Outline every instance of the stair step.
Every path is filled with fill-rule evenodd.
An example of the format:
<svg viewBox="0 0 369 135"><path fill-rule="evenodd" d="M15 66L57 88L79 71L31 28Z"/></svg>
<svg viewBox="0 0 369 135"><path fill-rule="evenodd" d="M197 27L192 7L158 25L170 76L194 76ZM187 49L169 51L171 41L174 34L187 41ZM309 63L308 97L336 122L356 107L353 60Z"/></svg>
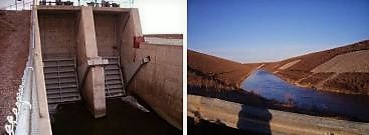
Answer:
<svg viewBox="0 0 369 135"><path fill-rule="evenodd" d="M47 85L51 84L49 85L53 84L66 83L77 83L76 79L74 78L70 79L66 79L59 81L58 78L52 78L54 79L49 79L45 80L46 85Z"/></svg>
<svg viewBox="0 0 369 135"><path fill-rule="evenodd" d="M48 104L56 104L65 102L76 101L81 100L81 97L80 92L78 88L78 84L76 67L75 60L70 58L60 58L56 59L52 59L44 60L44 72L46 88L47 92Z"/></svg>
<svg viewBox="0 0 369 135"><path fill-rule="evenodd" d="M47 71L51 71L66 70L74 70L75 71L76 70L74 66L64 66L60 67L44 67L44 70Z"/></svg>
<svg viewBox="0 0 369 135"><path fill-rule="evenodd" d="M121 80L119 79L115 79L117 80L110 80L106 82L106 85L118 84L122 84Z"/></svg>
<svg viewBox="0 0 369 135"><path fill-rule="evenodd" d="M118 70L105 70L104 74L105 72L105 75L120 75L120 71Z"/></svg>
<svg viewBox="0 0 369 135"><path fill-rule="evenodd" d="M47 97L50 98L63 98L74 97L78 97L81 95L78 93L62 93L60 94L48 94Z"/></svg>
<svg viewBox="0 0 369 135"><path fill-rule="evenodd" d="M45 65L47 64L44 64L44 67L48 68L51 67L70 67L68 66L73 67L76 65L72 64L67 64L63 65L51 64L49 65L50 64Z"/></svg>
<svg viewBox="0 0 369 135"><path fill-rule="evenodd" d="M53 94L68 93L78 93L79 95L79 90L77 89L64 90L66 89L62 90L64 89L60 90L48 90L47 93L49 95Z"/></svg>
<svg viewBox="0 0 369 135"><path fill-rule="evenodd" d="M77 87L77 83L73 82L70 82L66 83L60 83L46 84L46 88L47 88L51 87L49 88L59 87L64 88L65 87L69 87L67 88L72 87Z"/></svg>
<svg viewBox="0 0 369 135"><path fill-rule="evenodd" d="M47 71L43 72L46 74L57 73L70 73L70 72L74 73L76 71L73 69L71 70L57 70Z"/></svg>
<svg viewBox="0 0 369 135"><path fill-rule="evenodd" d="M119 70L120 69L118 65L107 65L103 68L106 70Z"/></svg>
<svg viewBox="0 0 369 135"><path fill-rule="evenodd" d="M55 58L51 59L46 59L42 61L47 62L63 61L70 61L74 62L74 59L72 58Z"/></svg>
<svg viewBox="0 0 369 135"><path fill-rule="evenodd" d="M60 103L67 102L72 102L81 100L81 97L79 96L77 97L72 97L58 98L48 98L47 101L48 99L48 104Z"/></svg>
<svg viewBox="0 0 369 135"><path fill-rule="evenodd" d="M119 80L122 78L120 76L116 75L108 75L110 76L105 76L106 81L113 80Z"/></svg>
<svg viewBox="0 0 369 135"><path fill-rule="evenodd" d="M73 75L67 75L53 76L50 75L50 76L45 75L45 79L49 79L58 78L74 78L77 76Z"/></svg>
<svg viewBox="0 0 369 135"><path fill-rule="evenodd" d="M125 91L124 90L124 86L122 81L123 79L121 75L121 73L119 57L103 57L103 59L107 59L109 63L109 64L104 66L105 74L105 94L107 98L119 97L124 96Z"/></svg>
<svg viewBox="0 0 369 135"><path fill-rule="evenodd" d="M118 88L123 89L123 88L122 84L115 84L113 85L108 85L107 84L106 89L114 89Z"/></svg>
<svg viewBox="0 0 369 135"><path fill-rule="evenodd" d="M107 98L120 97L125 95L122 93L116 93L112 94L106 94L106 95Z"/></svg>
<svg viewBox="0 0 369 135"><path fill-rule="evenodd" d="M58 89L72 88L77 88L78 85L76 84L72 85L60 86L47 86L46 88L47 90Z"/></svg>
<svg viewBox="0 0 369 135"><path fill-rule="evenodd" d="M124 92L122 88L111 88L113 89L109 89L108 88L107 93L115 93L119 92L123 93Z"/></svg>

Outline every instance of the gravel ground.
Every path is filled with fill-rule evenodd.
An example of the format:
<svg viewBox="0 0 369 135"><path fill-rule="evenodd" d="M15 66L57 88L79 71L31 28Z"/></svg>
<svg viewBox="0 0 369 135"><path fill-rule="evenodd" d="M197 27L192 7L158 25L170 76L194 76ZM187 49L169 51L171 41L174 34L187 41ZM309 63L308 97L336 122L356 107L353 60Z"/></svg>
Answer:
<svg viewBox="0 0 369 135"><path fill-rule="evenodd" d="M12 114L11 109L13 107L15 107L16 95L18 88L20 84L27 58L28 54L30 20L30 11L0 11L0 77L1 81L0 82L0 135L5 134L4 125L6 122L6 116Z"/></svg>

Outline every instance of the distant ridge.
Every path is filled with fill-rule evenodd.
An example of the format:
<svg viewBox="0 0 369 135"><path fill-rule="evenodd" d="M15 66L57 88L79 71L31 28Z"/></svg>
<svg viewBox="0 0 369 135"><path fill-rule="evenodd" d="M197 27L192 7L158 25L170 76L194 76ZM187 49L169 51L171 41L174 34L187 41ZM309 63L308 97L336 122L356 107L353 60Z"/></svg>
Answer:
<svg viewBox="0 0 369 135"><path fill-rule="evenodd" d="M198 71L209 77L213 77L216 79L220 80L224 83L228 85L231 85L236 87L240 87L240 83L258 66L261 64L250 64L246 65L236 62L217 57L194 51L190 50L188 50L188 67L189 69Z"/></svg>

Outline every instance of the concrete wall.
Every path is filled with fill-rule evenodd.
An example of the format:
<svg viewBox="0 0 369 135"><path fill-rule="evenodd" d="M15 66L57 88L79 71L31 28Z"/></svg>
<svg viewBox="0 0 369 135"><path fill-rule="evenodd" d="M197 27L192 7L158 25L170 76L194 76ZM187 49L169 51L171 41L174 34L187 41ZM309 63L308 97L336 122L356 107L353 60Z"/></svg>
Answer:
<svg viewBox="0 0 369 135"><path fill-rule="evenodd" d="M182 84L183 80L182 71L182 46L155 45L151 44L141 44L140 49L137 50L136 55L137 59L141 59L147 56L150 56L151 60L150 62L142 66L134 78L128 89L130 93L131 92L137 95L141 98L157 112L160 116L173 125L178 128L182 130L182 91Z"/></svg>
<svg viewBox="0 0 369 135"><path fill-rule="evenodd" d="M100 13L94 13L94 19L95 23L96 35L98 50L99 56L119 56L118 44L117 35L117 27L120 22L118 22L120 16L117 14L110 14L104 13L106 14Z"/></svg>
<svg viewBox="0 0 369 135"><path fill-rule="evenodd" d="M43 71L42 54L41 43L39 25L37 14L37 10L32 10L33 19L32 21L34 32L33 30L34 38L34 64L33 62L34 73L36 85L37 94L38 108L32 108L32 111L35 111L39 113L39 118L31 118L33 119L37 119L40 120L36 122L36 127L39 127L39 133L43 135L50 135L52 134L50 121L48 107L47 101L46 90Z"/></svg>
<svg viewBox="0 0 369 135"><path fill-rule="evenodd" d="M40 12L38 18L39 18L40 34L41 38L42 48L44 59L53 58L58 58L62 57L63 58L67 57L69 58L75 56L76 38L75 25L76 27L76 14L73 12Z"/></svg>
<svg viewBox="0 0 369 135"><path fill-rule="evenodd" d="M118 29L121 33L121 42L119 42L121 45L121 64L123 67L123 73L126 79L126 82L130 80L134 73L137 71L137 75L132 78L131 84L128 84L128 92L137 95L145 101L149 105L164 119L176 127L182 130L182 81L182 46L157 45L149 44L141 44L139 48L133 48L134 41L134 37L142 36L141 26L139 16L138 9L131 9L129 16L125 17L121 17L123 24L122 29ZM138 72L138 67L142 62L142 58L150 56L151 61L143 66Z"/></svg>
<svg viewBox="0 0 369 135"><path fill-rule="evenodd" d="M92 8L90 7L81 7L81 13L79 19L78 42L78 71L80 82L83 86L82 87L82 95L88 106L87 106L94 116L96 118L102 117L106 115L105 87L105 79L103 66L95 65L97 63L101 63L102 59L98 55L98 48L97 48L94 23Z"/></svg>
<svg viewBox="0 0 369 135"><path fill-rule="evenodd" d="M98 55L98 51L96 41L94 19L92 7L81 7L79 11L74 8L68 9L54 9L54 10L47 8L39 7L40 34L43 59L54 58L64 58L77 57L77 66L79 82L82 96L87 105L88 108L96 118L101 117L106 115L105 89L104 80L104 72L102 64L103 60Z"/></svg>
<svg viewBox="0 0 369 135"><path fill-rule="evenodd" d="M133 40L135 36L143 36L142 32L141 27L139 16L138 9L131 9L131 10L127 19L123 20L124 21L123 25L123 29L121 29L122 36L121 45L121 64L125 66L126 67L128 67L136 62L135 55L136 50L137 49L133 48ZM127 74L131 74L127 72L134 72L127 68L124 70Z"/></svg>
<svg viewBox="0 0 369 135"><path fill-rule="evenodd" d="M81 7L81 10L77 10L74 7L70 9L73 10L75 18L67 15L61 17L67 19L63 22L64 20L51 17L53 21L60 21L61 28L50 28L55 30L48 31L50 27L55 25L48 25L49 20L46 18L40 20L45 21L47 29L43 30L52 34L46 37L53 38L59 36L66 36L57 40L57 46L52 46L52 40L45 39L45 51L46 57L63 55L72 56L77 53L78 69L80 83L83 83L82 92L84 99L87 103L88 107L95 117L99 117L104 116L106 111L104 85L104 71L101 65L104 63L100 56L110 56L114 55L121 56L121 63L124 76L128 76L132 77L135 72L138 71L128 88L128 91L137 95L153 108L157 114L176 127L182 129L182 59L182 46L155 45L151 44L143 44L138 48L133 48L133 41L134 37L142 37L141 26L137 9L101 8ZM151 61L138 70L143 58L150 56ZM75 50L72 49L73 43L78 44ZM54 12L52 9L44 8L49 12ZM60 35L54 32L61 31ZM56 10L69 10L64 8ZM102 11L111 9L111 11ZM125 82L129 81L125 78Z"/></svg>
<svg viewBox="0 0 369 135"><path fill-rule="evenodd" d="M232 128L243 129L243 130L256 132L260 134L299 134L318 135L333 134L348 135L365 134L369 132L369 124L367 123L355 122L330 118L320 117L288 112L279 111L270 109L260 108L253 107L214 98L210 98L192 95L187 95L188 103L188 116L197 119L202 119L216 123L221 123Z"/></svg>

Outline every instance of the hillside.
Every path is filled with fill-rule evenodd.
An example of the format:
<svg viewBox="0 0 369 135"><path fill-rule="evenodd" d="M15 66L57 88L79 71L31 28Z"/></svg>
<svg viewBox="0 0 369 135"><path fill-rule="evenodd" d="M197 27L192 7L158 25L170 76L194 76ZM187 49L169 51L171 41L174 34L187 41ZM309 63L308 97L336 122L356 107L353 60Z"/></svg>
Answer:
<svg viewBox="0 0 369 135"><path fill-rule="evenodd" d="M259 64L248 64L246 65L217 57L189 50L188 49L188 77L187 82L188 90L188 94L196 95L221 99L234 102L239 103L256 106L264 106L270 103L263 98L257 95L242 90L239 85Z"/></svg>
<svg viewBox="0 0 369 135"><path fill-rule="evenodd" d="M323 51L304 55L276 62L266 64L264 68L274 73L284 79L299 86L315 88L319 90L323 90L344 93L369 95L369 40L365 40L360 42L333 49Z"/></svg>
<svg viewBox="0 0 369 135"><path fill-rule="evenodd" d="M239 88L240 83L260 64L248 64L246 65L228 60L213 56L197 52L190 50L188 50L188 69L189 73L188 82L191 86L191 84L196 84L198 78L195 76L203 75L201 76L206 76L220 81L226 85L234 86L238 88Z"/></svg>

